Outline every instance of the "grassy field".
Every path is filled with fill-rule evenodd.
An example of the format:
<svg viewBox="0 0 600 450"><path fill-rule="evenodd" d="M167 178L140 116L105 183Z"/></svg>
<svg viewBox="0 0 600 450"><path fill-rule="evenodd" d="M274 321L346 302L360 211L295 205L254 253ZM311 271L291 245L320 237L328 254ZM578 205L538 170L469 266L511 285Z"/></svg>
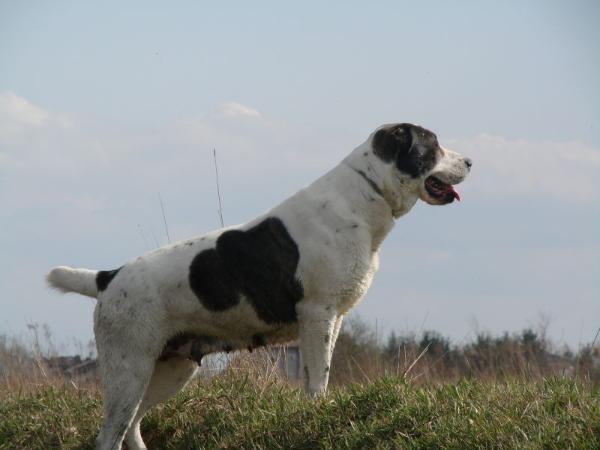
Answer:
<svg viewBox="0 0 600 450"><path fill-rule="evenodd" d="M241 449L432 448L466 449L470 448L585 449L600 449L600 391L584 382L560 378L526 381L487 382L474 380L455 383L418 386L396 377L382 378L371 383L334 388L323 398L315 400L308 398L299 390L278 379L259 380L239 372L228 372L209 381L194 383L169 402L153 410L143 422L142 432L149 447L157 449L224 448ZM100 420L101 398L96 388L84 389L69 385L43 384L23 392L5 391L0 394L0 449L92 448Z"/></svg>

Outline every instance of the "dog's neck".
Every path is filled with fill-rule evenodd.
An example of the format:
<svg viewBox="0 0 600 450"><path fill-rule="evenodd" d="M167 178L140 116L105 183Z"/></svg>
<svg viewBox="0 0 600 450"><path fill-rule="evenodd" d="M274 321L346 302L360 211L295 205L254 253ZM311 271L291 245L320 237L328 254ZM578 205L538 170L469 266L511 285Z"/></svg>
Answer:
<svg viewBox="0 0 600 450"><path fill-rule="evenodd" d="M334 188L333 195L346 200L345 208L350 217L356 217L366 225L371 233L373 250L377 250L384 239L393 227L395 219L407 213L417 201L418 195L398 189L393 183L401 183L401 181L390 179L388 167L372 151L368 141L356 149L336 167L322 178L327 184L328 189Z"/></svg>
<svg viewBox="0 0 600 450"><path fill-rule="evenodd" d="M374 192L378 196L382 198L388 205L394 218L398 218L410 211L418 199L418 192L412 192L409 186L402 186L406 181L393 175L394 171L390 171L390 163L386 163L373 153L371 146L370 141L366 141L343 160L341 165L345 165L361 177ZM362 190L363 186L358 185L357 187Z"/></svg>

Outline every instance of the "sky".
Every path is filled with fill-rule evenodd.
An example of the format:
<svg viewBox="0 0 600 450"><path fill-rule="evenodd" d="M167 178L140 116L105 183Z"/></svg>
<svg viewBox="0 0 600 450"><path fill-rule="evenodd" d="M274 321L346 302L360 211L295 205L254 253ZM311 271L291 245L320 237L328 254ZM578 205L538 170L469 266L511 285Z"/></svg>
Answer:
<svg viewBox="0 0 600 450"><path fill-rule="evenodd" d="M213 149L217 152L224 223L242 223L266 211L331 168L382 123L415 122L437 133L442 145L469 156L474 163L470 177L458 188L463 201L439 208L421 203L399 220L382 247L380 269L366 298L352 311L384 333L436 330L461 344L480 332L498 334L546 324L549 337L558 345L579 346L592 341L600 325L600 45L600 3L595 1L417 2L150 2L0 1L0 335L31 337L26 324L47 324L62 351L71 352L92 337L93 300L75 295L61 295L46 288L44 276L56 264L108 270L168 242L160 203L162 199L171 242L219 228Z"/></svg>

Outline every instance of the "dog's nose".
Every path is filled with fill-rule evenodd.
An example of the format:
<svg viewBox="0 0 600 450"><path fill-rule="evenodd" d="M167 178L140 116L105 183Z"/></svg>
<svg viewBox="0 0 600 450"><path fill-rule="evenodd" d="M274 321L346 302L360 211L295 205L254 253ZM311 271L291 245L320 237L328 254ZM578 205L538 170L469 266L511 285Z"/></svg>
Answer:
<svg viewBox="0 0 600 450"><path fill-rule="evenodd" d="M466 165L468 169L470 169L472 165L472 160L470 158L466 158L464 159L465 165Z"/></svg>

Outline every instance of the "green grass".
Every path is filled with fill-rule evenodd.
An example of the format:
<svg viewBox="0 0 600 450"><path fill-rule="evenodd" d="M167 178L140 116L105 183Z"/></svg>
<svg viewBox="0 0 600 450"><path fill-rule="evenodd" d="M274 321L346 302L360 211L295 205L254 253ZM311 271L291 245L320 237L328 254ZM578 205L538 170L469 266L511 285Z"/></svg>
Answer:
<svg viewBox="0 0 600 450"><path fill-rule="evenodd" d="M416 386L395 378L384 378L369 384L333 389L323 398L315 400L279 381L257 382L241 374L229 374L188 388L169 402L153 410L142 423L142 433L149 447L155 449L221 448L244 449L306 449L439 448L458 449L481 448L508 449L600 449L600 391L582 382L557 378L540 381L487 382L463 381L457 384ZM47 386L29 394L5 393L0 397L0 449L92 448L100 419L101 399L97 392Z"/></svg>

